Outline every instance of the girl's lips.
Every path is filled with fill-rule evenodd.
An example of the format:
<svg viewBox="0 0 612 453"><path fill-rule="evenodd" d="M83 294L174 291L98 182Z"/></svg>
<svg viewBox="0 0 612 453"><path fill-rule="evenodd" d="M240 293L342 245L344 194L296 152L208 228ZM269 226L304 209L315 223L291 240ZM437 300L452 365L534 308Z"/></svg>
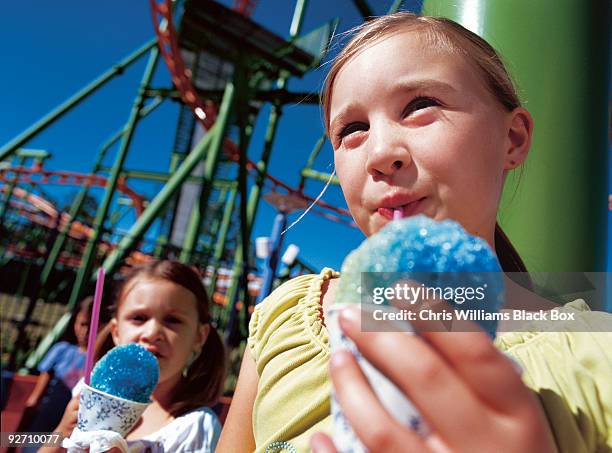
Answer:
<svg viewBox="0 0 612 453"><path fill-rule="evenodd" d="M393 220L394 211L401 208L402 217L408 217L417 214L423 203L426 198L427 197L423 197L416 201L409 203L405 205L398 206L394 208L380 208L377 210L378 214L385 218L389 220Z"/></svg>
<svg viewBox="0 0 612 453"><path fill-rule="evenodd" d="M146 349L154 355L157 359L164 358L164 356L157 348L149 346L145 346L145 350Z"/></svg>

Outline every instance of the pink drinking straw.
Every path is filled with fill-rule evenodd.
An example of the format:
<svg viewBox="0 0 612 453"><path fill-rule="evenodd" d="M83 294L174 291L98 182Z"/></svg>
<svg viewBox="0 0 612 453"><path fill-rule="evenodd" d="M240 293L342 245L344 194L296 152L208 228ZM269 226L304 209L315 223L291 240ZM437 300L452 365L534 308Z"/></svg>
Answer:
<svg viewBox="0 0 612 453"><path fill-rule="evenodd" d="M86 358L84 379L85 384L89 385L91 373L93 366L94 350L98 327L100 310L105 276L105 272L102 266L98 271L91 317L89 334Z"/></svg>
<svg viewBox="0 0 612 453"><path fill-rule="evenodd" d="M393 213L393 220L398 220L403 218L403 214L401 209L395 209Z"/></svg>

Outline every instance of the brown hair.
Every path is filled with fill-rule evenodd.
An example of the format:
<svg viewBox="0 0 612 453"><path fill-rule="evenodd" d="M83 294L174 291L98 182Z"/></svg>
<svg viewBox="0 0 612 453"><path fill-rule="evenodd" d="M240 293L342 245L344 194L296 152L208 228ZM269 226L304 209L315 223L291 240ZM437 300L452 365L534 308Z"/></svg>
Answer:
<svg viewBox="0 0 612 453"><path fill-rule="evenodd" d="M445 18L422 16L407 12L398 12L368 21L349 31L353 36L346 45L335 58L325 80L321 96L326 134L330 137L330 110L333 85L338 74L345 64L374 41L400 31L418 31L424 39L435 48L462 57L477 70L489 92L509 112L521 106L514 84L499 55L492 46L479 36L453 21ZM497 222L495 228L495 248L503 270L507 272L527 272L526 266Z"/></svg>
<svg viewBox="0 0 612 453"><path fill-rule="evenodd" d="M226 358L223 343L217 331L210 323L209 300L199 275L190 267L179 262L167 260L151 262L133 269L122 283L118 291L115 304L110 309L114 318L123 299L137 281L142 279L153 280L164 280L177 284L190 291L196 297L198 316L200 324L209 324L210 331L199 355L191 365L186 376L182 377L172 396L172 401L169 411L175 417L202 406L213 406L217 401L221 393L224 379ZM110 324L98 335L97 351L96 357L100 357L114 345L110 336Z"/></svg>
<svg viewBox="0 0 612 453"><path fill-rule="evenodd" d="M68 325L63 334L60 341L65 341L76 345L78 342L76 335L74 331L74 325L76 321L77 316L83 311L86 315L88 320L92 319L91 318L93 303L93 296L88 296L83 299L79 304L77 309L72 312Z"/></svg>

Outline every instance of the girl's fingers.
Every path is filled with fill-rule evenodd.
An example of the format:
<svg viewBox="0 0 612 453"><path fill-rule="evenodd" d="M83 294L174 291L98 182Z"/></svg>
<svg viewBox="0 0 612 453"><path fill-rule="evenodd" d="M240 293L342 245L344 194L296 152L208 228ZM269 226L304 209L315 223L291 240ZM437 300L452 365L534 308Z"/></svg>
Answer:
<svg viewBox="0 0 612 453"><path fill-rule="evenodd" d="M498 411L507 413L512 412L513 408L521 406L529 393L522 382L515 365L496 348L490 338L477 323L469 320L463 320L453 319L451 332L445 332L440 329L431 328L428 322L419 321L412 323L416 330L422 338L426 339L451 366L460 377L485 404ZM445 301L437 301L438 309L453 310Z"/></svg>
<svg viewBox="0 0 612 453"><path fill-rule="evenodd" d="M480 400L496 411L504 413L510 413L522 406L527 398L532 397L523 383L515 365L496 348L489 337L483 332L423 332L419 334L450 364L463 381L467 383Z"/></svg>
<svg viewBox="0 0 612 453"><path fill-rule="evenodd" d="M415 320L410 322L411 326L437 350L440 354L453 368L460 377L481 400L485 404L498 411L508 413L521 406L524 401L524 397L531 397L516 370L516 366L495 347L491 340L477 323L469 320L459 320L453 317L451 329L440 328L442 322L435 319L431 320L424 320L417 316ZM441 300L421 301L411 307L415 311L426 310L436 313L446 312L453 313L453 308L445 301ZM418 286L419 282L409 281L402 282L411 286ZM400 308L407 308L405 303Z"/></svg>
<svg viewBox="0 0 612 453"><path fill-rule="evenodd" d="M428 450L417 434L408 427L401 425L387 413L370 387L368 382L352 354L347 351L335 351L330 362L330 370L336 398L354 431L370 452L425 452Z"/></svg>
<svg viewBox="0 0 612 453"><path fill-rule="evenodd" d="M398 386L416 406L433 429L451 445L468 448L467 441L471 430L486 419L486 409L470 389L435 350L422 339L415 335L397 332L360 332L359 310L351 308L343 310L340 316L340 323L344 331L354 342L364 357Z"/></svg>
<svg viewBox="0 0 612 453"><path fill-rule="evenodd" d="M313 435L310 440L310 446L313 453L338 453L334 445L332 440L324 433L318 432Z"/></svg>

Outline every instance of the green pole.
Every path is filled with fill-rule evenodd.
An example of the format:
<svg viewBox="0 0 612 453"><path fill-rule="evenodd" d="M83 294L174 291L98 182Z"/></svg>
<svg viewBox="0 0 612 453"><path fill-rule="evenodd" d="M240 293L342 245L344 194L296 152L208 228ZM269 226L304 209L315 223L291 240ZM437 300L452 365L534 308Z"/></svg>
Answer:
<svg viewBox="0 0 612 453"><path fill-rule="evenodd" d="M128 125L119 130L114 134L102 145L101 149L101 153L105 154L108 149L109 148L120 139L123 137L128 130ZM143 118L147 116L158 107L166 99L158 96L146 106L143 107L139 112L139 118Z"/></svg>
<svg viewBox="0 0 612 453"><path fill-rule="evenodd" d="M303 21L305 15L305 11L309 0L297 0L293 15L289 33L290 37L290 41L296 39L299 34L302 27Z"/></svg>
<svg viewBox="0 0 612 453"><path fill-rule="evenodd" d="M299 187L303 187L305 180L304 170L311 168L319 154L326 140L326 134L324 133L319 139L315 145L302 172Z"/></svg>
<svg viewBox="0 0 612 453"><path fill-rule="evenodd" d="M301 172L302 179L307 178L324 182L327 182L330 178L331 175L327 173L305 168ZM331 181L332 184L339 185L339 181L337 176L334 176Z"/></svg>
<svg viewBox="0 0 612 453"><path fill-rule="evenodd" d="M205 229L205 234L210 234L212 243L215 243L215 240L219 233L219 229L222 219L223 214L219 215L222 207L226 201L228 189L227 188L223 188L219 190L215 204L215 209L213 212L213 217L209 227Z"/></svg>
<svg viewBox="0 0 612 453"><path fill-rule="evenodd" d="M53 268L55 265L66 240L69 231L74 221L78 215L89 190L88 186L84 185L81 188L70 208L69 215L69 220L59 234L54 243L40 275L41 289L43 289ZM103 144L92 169L93 174L97 173L100 169L101 164L108 150L115 142L125 135L128 129L124 127ZM139 112L139 118L144 118L163 102L164 98L157 98Z"/></svg>
<svg viewBox="0 0 612 453"><path fill-rule="evenodd" d="M282 114L282 110L280 106L273 105L270 111L263 152L261 159L257 164L259 171L255 182L250 191L247 208L246 231L244 234L250 236L262 190L274 140L277 131L279 119ZM231 276L231 280L226 295L227 304L222 315L222 326L229 316L230 310L233 310L233 302L238 292L239 279L242 271L243 263L246 254L244 252L242 242L238 242Z"/></svg>
<svg viewBox="0 0 612 453"><path fill-rule="evenodd" d="M235 203L237 191L237 187L233 187L230 192L229 197L225 205L223 216L219 230L219 234L216 242L213 256L210 264L213 268L213 272L210 279L209 290L211 296L213 295L216 285L218 274L218 267L224 251L228 232L231 224L231 219Z"/></svg>
<svg viewBox="0 0 612 453"><path fill-rule="evenodd" d="M262 156L257 165L259 170L255 183L251 189L246 210L246 218L243 222L242 235L247 235L247 239L251 235L255 217L267 171L267 167L270 157L273 143L276 133L279 119L282 114L281 105L273 104L270 112ZM225 325L235 309L235 302L241 275L248 250L244 250L244 244L248 243L243 239L237 246L230 284L226 296L227 303L220 320L221 325ZM297 2L290 28L290 40L295 39L300 33L307 2ZM284 74L277 80L277 90L283 90L286 86L288 75Z"/></svg>
<svg viewBox="0 0 612 453"><path fill-rule="evenodd" d="M136 124L139 118L139 114L144 102L144 92L152 79L159 57L159 51L157 47L152 47L149 58L140 86L138 94L134 102L125 134L123 135L121 145L116 157L112 171L106 185L103 199L99 207L94 221L92 237L88 240L70 297L69 302L69 308L74 307L82 292L86 279L90 275L92 262L95 254L100 236L104 228L104 224L114 195L117 184L135 129Z"/></svg>
<svg viewBox="0 0 612 453"><path fill-rule="evenodd" d="M608 127L610 48L609 30L610 0L577 1L573 0L516 0L510 1L466 0L451 2L443 0L425 0L424 13L452 18L484 37L502 54L519 86L523 101L533 115L535 126L531 151L525 165L523 178L515 172L509 176L501 205L499 220L531 272L605 271L605 255L607 212Z"/></svg>
<svg viewBox="0 0 612 453"><path fill-rule="evenodd" d="M389 7L387 14L391 14L397 12L402 4L404 0L394 0L393 4Z"/></svg>
<svg viewBox="0 0 612 453"><path fill-rule="evenodd" d="M364 19L374 16L374 13L366 0L353 0L354 5L355 5Z"/></svg>
<svg viewBox="0 0 612 453"><path fill-rule="evenodd" d="M189 222L180 257L180 261L187 263L191 260L192 254L199 235L202 219L204 215L210 194L212 181L218 164L220 154L222 149L234 99L235 87L235 82L227 82L224 95L215 124L219 126L215 130L211 144L206 158L199 201L194 207ZM211 133L210 129L207 134Z"/></svg>
<svg viewBox="0 0 612 453"><path fill-rule="evenodd" d="M147 230L182 184L189 176L192 171L205 154L216 131L216 124L208 132L194 149L189 154L173 174L163 188L149 204L142 214L113 251L106 259L103 265L107 273L113 273L129 250L131 250Z"/></svg>
<svg viewBox="0 0 612 453"><path fill-rule="evenodd" d="M149 41L132 54L121 61L85 87L66 101L1 148L0 149L0 161L7 159L12 154L21 146L33 137L42 131L56 120L114 77L123 73L126 68L157 44L156 38Z"/></svg>
<svg viewBox="0 0 612 453"><path fill-rule="evenodd" d="M83 203L88 193L88 186L84 185L80 190L72 204L68 216L69 216L69 220L62 230L61 229L54 243L41 272L40 277L41 290L44 289L49 276L57 261L73 222L76 217L79 213ZM96 173L99 169L99 168L108 148L109 147L102 147L94 164L92 171L92 173Z"/></svg>
<svg viewBox="0 0 612 453"><path fill-rule="evenodd" d="M16 174L14 179L7 182L6 187L6 191L3 196L2 205L0 205L0 225L3 223L5 215L9 207L10 200L13 191L17 183L18 174L17 176ZM22 156L18 156L17 163L16 161L16 166L20 167L23 166L26 157Z"/></svg>
<svg viewBox="0 0 612 453"><path fill-rule="evenodd" d="M219 228L221 221L221 215L220 208L227 194L227 189L224 188L220 190L214 203L214 210L211 206L207 214L206 220L201 226L202 230L200 235L198 237L198 245L201 249L197 257L197 264L204 268L208 262L214 248L215 240L219 233ZM203 234L208 240L202 238ZM194 258L192 254L192 262Z"/></svg>

